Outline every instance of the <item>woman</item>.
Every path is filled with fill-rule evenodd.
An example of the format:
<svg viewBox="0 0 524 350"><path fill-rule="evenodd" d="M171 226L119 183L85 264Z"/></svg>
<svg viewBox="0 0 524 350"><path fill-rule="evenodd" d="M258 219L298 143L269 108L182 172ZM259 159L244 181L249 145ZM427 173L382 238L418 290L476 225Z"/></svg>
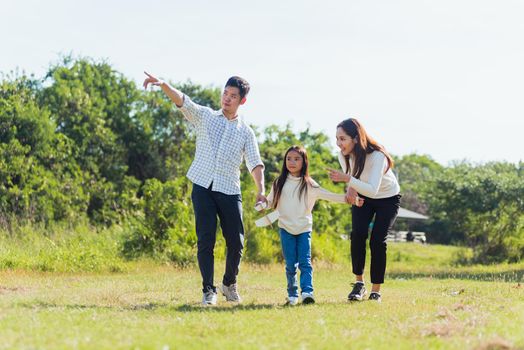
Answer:
<svg viewBox="0 0 524 350"><path fill-rule="evenodd" d="M370 225L374 217L370 240L371 258L371 278L372 288L369 299L381 301L380 287L384 282L386 263L387 235L396 218L400 203L400 188L397 180L392 170L393 164L392 158L383 147L368 135L362 125L355 118L349 118L337 125L337 145L340 149L339 158L343 171L330 170L330 178L335 181L348 183L347 200L353 204L352 210L351 254L353 272L356 276L356 282L347 299L351 301L362 300L366 293L363 275L366 251L366 242Z"/></svg>

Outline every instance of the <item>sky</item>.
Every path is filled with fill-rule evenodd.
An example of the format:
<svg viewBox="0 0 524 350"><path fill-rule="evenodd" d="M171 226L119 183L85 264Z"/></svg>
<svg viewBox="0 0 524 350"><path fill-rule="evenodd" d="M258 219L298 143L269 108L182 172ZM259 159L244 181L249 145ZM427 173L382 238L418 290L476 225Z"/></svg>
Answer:
<svg viewBox="0 0 524 350"><path fill-rule="evenodd" d="M224 1L96 0L87 1L61 0L0 0L0 72L6 73L16 69L42 77L50 64L58 61L61 55L85 56L109 62L114 68L139 84L144 80L143 70L173 82L191 81L202 85L221 87L231 75L240 75L252 84L247 103L239 110L249 123L262 127L272 124L285 125L290 122L294 131L310 130L331 136L334 149L336 125L348 117L358 118L371 136L397 156L413 153L426 154L444 165L463 160L478 163L494 161L524 162L524 3L520 0L338 0L312 1L306 0Z"/></svg>

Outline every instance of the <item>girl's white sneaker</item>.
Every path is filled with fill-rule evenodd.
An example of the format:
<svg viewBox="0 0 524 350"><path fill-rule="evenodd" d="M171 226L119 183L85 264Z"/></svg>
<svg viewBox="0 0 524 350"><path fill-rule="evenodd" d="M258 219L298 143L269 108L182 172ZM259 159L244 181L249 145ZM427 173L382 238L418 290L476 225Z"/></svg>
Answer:
<svg viewBox="0 0 524 350"><path fill-rule="evenodd" d="M297 297L288 297L286 303L286 305L293 306L297 305L299 300L299 298Z"/></svg>
<svg viewBox="0 0 524 350"><path fill-rule="evenodd" d="M303 292L301 295L303 305L304 304L311 304L315 303L315 299L314 298L313 293L311 293Z"/></svg>

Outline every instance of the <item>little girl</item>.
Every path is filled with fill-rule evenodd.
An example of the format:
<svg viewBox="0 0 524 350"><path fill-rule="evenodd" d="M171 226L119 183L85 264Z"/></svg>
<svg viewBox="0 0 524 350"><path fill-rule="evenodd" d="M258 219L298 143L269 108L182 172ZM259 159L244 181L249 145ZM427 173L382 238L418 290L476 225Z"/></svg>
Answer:
<svg viewBox="0 0 524 350"><path fill-rule="evenodd" d="M305 148L298 146L292 146L285 152L284 161L281 173L274 182L267 198L270 206L278 211L279 215L278 222L280 237L286 265L287 287L288 294L287 305L296 305L298 301L297 264L300 271L300 283L302 303L307 304L314 303L312 279L311 250L312 210L317 199L324 199L340 203L346 203L345 194L334 194L320 187L309 175L307 154Z"/></svg>

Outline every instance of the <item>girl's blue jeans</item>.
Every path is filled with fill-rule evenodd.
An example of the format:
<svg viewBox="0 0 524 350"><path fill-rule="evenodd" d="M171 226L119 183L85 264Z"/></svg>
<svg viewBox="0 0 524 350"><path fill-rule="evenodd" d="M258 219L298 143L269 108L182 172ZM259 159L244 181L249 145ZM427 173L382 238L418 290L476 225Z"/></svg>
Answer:
<svg viewBox="0 0 524 350"><path fill-rule="evenodd" d="M298 297L297 266L300 271L300 284L301 292L309 293L313 293L312 276L313 271L311 261L311 232L305 232L298 235L289 234L285 229L280 228L279 230L284 257L286 265L287 287L289 297Z"/></svg>

